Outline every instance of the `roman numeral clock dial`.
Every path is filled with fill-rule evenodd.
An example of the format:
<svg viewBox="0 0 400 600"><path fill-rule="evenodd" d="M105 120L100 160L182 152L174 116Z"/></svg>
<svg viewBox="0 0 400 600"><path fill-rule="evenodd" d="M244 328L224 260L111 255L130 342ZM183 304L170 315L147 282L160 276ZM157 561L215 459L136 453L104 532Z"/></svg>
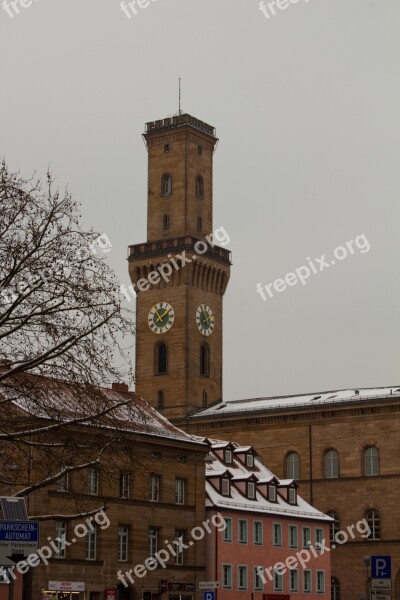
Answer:
<svg viewBox="0 0 400 600"><path fill-rule="evenodd" d="M197 326L199 330L203 335L207 336L211 335L213 331L215 326L215 322L213 312L211 308L205 304L201 304L197 309L196 314L196 320Z"/></svg>
<svg viewBox="0 0 400 600"><path fill-rule="evenodd" d="M163 302L159 302L153 306L150 310L148 314L148 324L150 329L156 334L163 334L170 330L174 322L175 316L172 306L168 303Z"/></svg>

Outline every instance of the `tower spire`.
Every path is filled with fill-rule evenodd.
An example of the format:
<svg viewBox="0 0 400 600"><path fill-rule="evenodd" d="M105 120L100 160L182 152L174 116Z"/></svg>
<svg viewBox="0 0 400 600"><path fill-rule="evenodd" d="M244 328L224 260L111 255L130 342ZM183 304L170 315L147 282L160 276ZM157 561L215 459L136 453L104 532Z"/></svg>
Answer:
<svg viewBox="0 0 400 600"><path fill-rule="evenodd" d="M178 110L179 117L182 113L181 106L181 79L179 76L179 112Z"/></svg>

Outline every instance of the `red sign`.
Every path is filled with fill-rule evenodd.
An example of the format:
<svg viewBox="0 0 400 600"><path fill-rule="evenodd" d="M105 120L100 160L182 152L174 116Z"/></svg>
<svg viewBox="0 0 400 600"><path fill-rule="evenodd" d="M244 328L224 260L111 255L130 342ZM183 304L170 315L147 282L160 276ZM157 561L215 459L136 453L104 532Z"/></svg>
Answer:
<svg viewBox="0 0 400 600"><path fill-rule="evenodd" d="M106 589L104 595L105 600L116 600L117 598L117 593L115 589Z"/></svg>
<svg viewBox="0 0 400 600"><path fill-rule="evenodd" d="M263 600L290 600L290 595L282 594L263 594Z"/></svg>

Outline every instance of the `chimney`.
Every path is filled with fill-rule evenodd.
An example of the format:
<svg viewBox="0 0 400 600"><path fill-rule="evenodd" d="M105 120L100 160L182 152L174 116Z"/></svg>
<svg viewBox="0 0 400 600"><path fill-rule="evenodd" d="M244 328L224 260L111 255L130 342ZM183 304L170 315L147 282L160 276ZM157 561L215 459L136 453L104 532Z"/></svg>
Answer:
<svg viewBox="0 0 400 600"><path fill-rule="evenodd" d="M124 383L120 383L117 382L113 383L112 384L112 390L119 392L123 392L127 393L129 390L128 385Z"/></svg>

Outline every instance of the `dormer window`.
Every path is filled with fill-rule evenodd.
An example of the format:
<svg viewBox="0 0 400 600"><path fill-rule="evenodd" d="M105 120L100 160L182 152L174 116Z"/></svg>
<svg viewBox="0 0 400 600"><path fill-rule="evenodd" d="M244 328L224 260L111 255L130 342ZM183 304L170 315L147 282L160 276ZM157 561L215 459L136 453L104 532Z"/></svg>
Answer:
<svg viewBox="0 0 400 600"><path fill-rule="evenodd" d="M246 455L246 466L249 468L254 468L254 458L253 454L250 454L250 453Z"/></svg>
<svg viewBox="0 0 400 600"><path fill-rule="evenodd" d="M276 486L274 485L269 485L268 488L268 500L271 502L276 502Z"/></svg>
<svg viewBox="0 0 400 600"><path fill-rule="evenodd" d="M295 488L289 488L289 495L288 493L289 504L295 505L296 503L297 505L297 493Z"/></svg>
<svg viewBox="0 0 400 600"><path fill-rule="evenodd" d="M230 496L230 481L229 479L225 477L226 478L222 478L221 483L221 491L222 495L226 496Z"/></svg>
<svg viewBox="0 0 400 600"><path fill-rule="evenodd" d="M256 496L255 491L255 483L251 481L247 483L247 497L254 500Z"/></svg>
<svg viewBox="0 0 400 600"><path fill-rule="evenodd" d="M226 464L232 464L232 451L227 449L224 454L224 460Z"/></svg>

